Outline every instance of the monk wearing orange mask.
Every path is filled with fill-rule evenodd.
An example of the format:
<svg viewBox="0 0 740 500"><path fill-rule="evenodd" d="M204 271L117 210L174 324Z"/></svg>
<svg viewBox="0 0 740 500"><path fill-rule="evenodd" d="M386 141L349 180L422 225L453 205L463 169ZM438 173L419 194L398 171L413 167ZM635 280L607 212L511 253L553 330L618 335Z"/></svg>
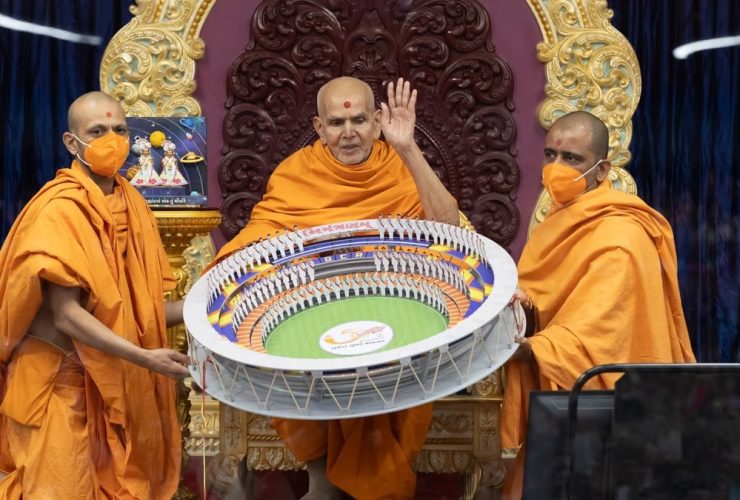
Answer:
<svg viewBox="0 0 740 500"><path fill-rule="evenodd" d="M672 231L664 217L637 197L611 189L607 176L611 166L608 160L608 129L598 118L586 112L574 112L560 118L548 132L544 151L543 182L554 202L546 218L533 232L519 260L519 289L517 297L529 312L534 336L519 338L520 348L505 367L506 379L502 419L502 439L504 448L520 448L525 441L529 392L533 390L569 390L581 374L593 366L612 363L680 363L695 362L682 309L677 276L677 261ZM522 494L523 448L517 458L517 470L506 479L509 498L519 498ZM604 374L589 381L587 389L612 389L619 374Z"/></svg>
<svg viewBox="0 0 740 500"><path fill-rule="evenodd" d="M174 377L187 377L188 357L166 348L166 326L182 322L182 301L164 304L163 293L175 285L152 214L141 195L116 173L129 153L128 130L123 111L115 99L98 91L80 96L68 109L68 130L62 139L75 160L40 190L19 215L0 252L0 360L2 364L0 375L0 498L105 498L138 499L170 498L178 488L180 462L180 432L175 408Z"/></svg>
<svg viewBox="0 0 740 500"><path fill-rule="evenodd" d="M314 126L319 138L314 144L300 150L282 162L271 175L263 200L255 206L248 225L220 251L219 258L251 242L287 228L301 228L349 220L376 218L387 214L434 219L452 224L461 222L456 203L426 161L414 139L416 91L401 79L388 85L388 103L375 110L372 89L356 78L342 77L328 82L317 94L318 117L314 117ZM416 479L412 466L415 457L422 447L431 418L431 404L381 416L325 422L275 419L274 426L298 460L307 463L309 474L309 491L304 499L341 498L341 490L358 499L380 498L399 499L413 497ZM378 140L382 131L385 141Z"/></svg>

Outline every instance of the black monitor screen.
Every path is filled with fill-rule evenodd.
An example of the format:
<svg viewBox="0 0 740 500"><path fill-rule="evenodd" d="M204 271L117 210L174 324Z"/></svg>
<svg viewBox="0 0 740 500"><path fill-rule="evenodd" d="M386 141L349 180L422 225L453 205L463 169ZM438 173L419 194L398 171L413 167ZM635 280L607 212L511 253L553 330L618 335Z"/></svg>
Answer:
<svg viewBox="0 0 740 500"><path fill-rule="evenodd" d="M531 500L562 499L564 489L566 441L569 392L533 391L530 396L525 462L524 485L524 498ZM609 485L608 473L611 450L611 430L614 400L614 391L583 391L578 398L578 415L574 448L574 469L573 498L606 498Z"/></svg>
<svg viewBox="0 0 740 500"><path fill-rule="evenodd" d="M652 500L693 499L729 500L740 498L740 372L719 371L704 373L678 371L654 373L627 372L617 384L612 435L615 444L611 466L611 492L614 499L648 499Z"/></svg>

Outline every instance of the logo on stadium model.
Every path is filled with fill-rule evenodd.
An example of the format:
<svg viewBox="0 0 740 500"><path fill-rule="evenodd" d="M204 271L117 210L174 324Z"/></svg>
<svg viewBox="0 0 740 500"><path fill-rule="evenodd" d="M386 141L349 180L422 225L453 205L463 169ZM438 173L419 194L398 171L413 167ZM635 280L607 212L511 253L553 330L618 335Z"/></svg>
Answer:
<svg viewBox="0 0 740 500"><path fill-rule="evenodd" d="M355 321L341 324L331 328L322 334L319 340L320 347L327 352L338 355L355 355L373 352L387 345L393 339L393 330L389 325L375 321Z"/></svg>

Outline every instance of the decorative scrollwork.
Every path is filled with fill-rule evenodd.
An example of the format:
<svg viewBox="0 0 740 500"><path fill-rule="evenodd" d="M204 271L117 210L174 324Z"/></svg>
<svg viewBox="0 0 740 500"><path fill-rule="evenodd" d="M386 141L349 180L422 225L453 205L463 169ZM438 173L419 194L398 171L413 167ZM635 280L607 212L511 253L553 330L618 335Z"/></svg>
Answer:
<svg viewBox="0 0 740 500"><path fill-rule="evenodd" d="M476 200L469 214L469 218L479 232L485 232L485 234L494 235L494 239L499 239L504 236L516 231L518 223L518 211L514 203L508 196L495 193L489 193L481 196ZM466 209L461 203L461 207L464 211ZM499 238L495 238L496 234L501 236Z"/></svg>
<svg viewBox="0 0 740 500"><path fill-rule="evenodd" d="M224 198L221 209L224 215L223 230L231 237L247 222L254 201L262 196L268 177L283 158L316 139L310 119L316 112L315 98L320 86L330 79L345 74L356 76L371 85L377 101L384 100L384 83L401 75L413 81L419 92L416 138L431 166L482 233L506 245L514 238L519 225L519 213L514 203L520 174L515 158L516 123L513 119L513 77L510 67L492 49L489 14L477 0L423 0L384 3L370 2L271 0L259 5L252 20L253 29L246 50L234 59L227 79L227 111L223 131L225 143L219 176ZM505 210L496 209L496 222L483 221L484 211L474 212L476 206L494 207L483 199L494 192L509 200ZM484 176L485 182L467 182ZM509 216L505 224L498 221Z"/></svg>
<svg viewBox="0 0 740 500"><path fill-rule="evenodd" d="M249 448L245 457L248 470L300 470L305 468L305 465L300 465L293 455L287 448L282 446L278 447L257 447Z"/></svg>
<svg viewBox="0 0 740 500"><path fill-rule="evenodd" d="M162 0L140 0L130 8L135 17L113 37L106 49L101 62L100 75L100 89L119 99L127 116L197 116L201 114L200 104L191 96L195 89L195 61L203 57L205 45L198 35L205 19L213 4L213 0L184 0L177 2L166 2Z"/></svg>
<svg viewBox="0 0 740 500"><path fill-rule="evenodd" d="M500 370L485 377L469 388L473 395L483 397L491 397L500 396L502 392L502 387L500 381Z"/></svg>
<svg viewBox="0 0 740 500"><path fill-rule="evenodd" d="M423 449L417 456L414 463L414 468L417 472L426 473L468 473L474 470L475 461L470 453L465 451L453 450Z"/></svg>
<svg viewBox="0 0 740 500"><path fill-rule="evenodd" d="M470 414L463 412L446 413L438 412L433 415L432 422L430 426L430 433L459 434L467 431L469 433L472 429L473 420Z"/></svg>
<svg viewBox="0 0 740 500"><path fill-rule="evenodd" d="M255 155L266 156L274 149L277 129L276 124L270 115L265 109L253 104L245 103L233 107L228 111L224 120L224 127L229 133L230 146L236 151L244 150Z"/></svg>
<svg viewBox="0 0 740 500"><path fill-rule="evenodd" d="M254 206L258 203L260 199L257 195L246 192L239 192L229 196L222 204L221 211L223 216L222 229L229 234L236 234L247 222Z"/></svg>
<svg viewBox="0 0 740 500"><path fill-rule="evenodd" d="M267 179L263 174L266 169L266 165L264 157L252 151L246 150L238 150L230 153L225 157L220 167L222 171L220 178L223 186L232 191L241 191L258 192L264 189Z"/></svg>
<svg viewBox="0 0 740 500"><path fill-rule="evenodd" d="M508 113L496 108L488 106L475 111L468 117L462 131L462 139L476 156L482 155L490 151L495 151L503 149L514 148L516 126L512 116Z"/></svg>
<svg viewBox="0 0 740 500"><path fill-rule="evenodd" d="M499 405L492 403L484 403L479 406L476 434L478 438L479 455L484 456L489 456L494 455L500 451L500 442L498 438L499 420Z"/></svg>

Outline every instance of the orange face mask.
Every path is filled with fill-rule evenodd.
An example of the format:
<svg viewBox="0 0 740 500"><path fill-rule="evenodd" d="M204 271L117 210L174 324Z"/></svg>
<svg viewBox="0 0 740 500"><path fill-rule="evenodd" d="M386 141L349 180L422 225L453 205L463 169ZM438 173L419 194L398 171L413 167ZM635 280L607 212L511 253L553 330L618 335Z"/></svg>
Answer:
<svg viewBox="0 0 740 500"><path fill-rule="evenodd" d="M78 152L76 158L89 167L92 172L101 176L112 177L123 164L128 156L129 152L129 140L127 136L121 136L111 131L103 136L92 140L89 144L84 142L75 135L73 135L80 143L86 146L83 157Z"/></svg>
<svg viewBox="0 0 740 500"><path fill-rule="evenodd" d="M551 163L544 166L542 172L542 184L556 203L563 204L573 200L587 191L587 182L584 176L598 166L604 160L599 160L595 165L583 173L572 167L557 163Z"/></svg>

